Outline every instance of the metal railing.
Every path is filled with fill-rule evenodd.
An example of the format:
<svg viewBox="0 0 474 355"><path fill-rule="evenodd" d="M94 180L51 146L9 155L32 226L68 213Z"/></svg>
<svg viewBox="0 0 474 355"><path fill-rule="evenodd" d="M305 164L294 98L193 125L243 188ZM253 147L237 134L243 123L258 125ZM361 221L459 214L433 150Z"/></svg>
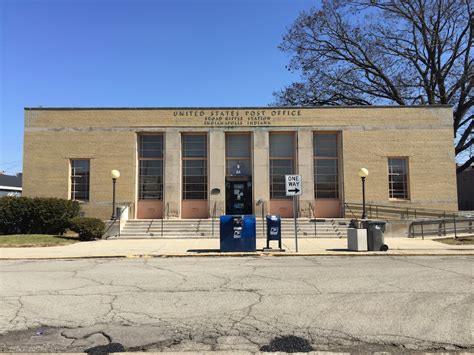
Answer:
<svg viewBox="0 0 474 355"><path fill-rule="evenodd" d="M311 202L309 202L309 206L308 210L309 214L309 220L316 219L316 215L315 210ZM317 234L317 223L316 221L312 224L314 224L314 235L316 238Z"/></svg>
<svg viewBox="0 0 474 355"><path fill-rule="evenodd" d="M124 207L126 208L121 208L119 213L117 214L116 218L112 220L112 222L107 228L103 234L105 236L114 225L115 227L115 223L118 222L119 226L118 230L118 234L116 236L120 237L121 230L120 225L122 215L127 207L130 209L134 206L134 203L132 202L127 202L125 203L121 203L122 206L116 206L119 207ZM110 236L108 237L106 237L106 239L110 238Z"/></svg>
<svg viewBox="0 0 474 355"><path fill-rule="evenodd" d="M214 237L214 222L216 215L216 202L218 201L214 201L213 207L211 215L212 232L212 237Z"/></svg>
<svg viewBox="0 0 474 355"><path fill-rule="evenodd" d="M451 211L432 209L412 207L407 207L391 205L370 204L366 204L366 214L368 218L387 219L407 219L414 218L412 219L425 218L445 218L452 215L456 212ZM345 210L344 211L344 215L346 215L346 208L348 208L354 218L357 218L355 214L362 215L363 204L358 203L344 203Z"/></svg>
<svg viewBox="0 0 474 355"><path fill-rule="evenodd" d="M333 219L331 219L330 222L334 232L335 232L339 239L343 238L342 237L342 233L339 229L339 227L335 220Z"/></svg>
<svg viewBox="0 0 474 355"><path fill-rule="evenodd" d="M147 234L150 233L151 228L154 221L153 219L149 222L146 232Z"/></svg>
<svg viewBox="0 0 474 355"><path fill-rule="evenodd" d="M161 221L161 237L163 237L164 227L164 220L166 215L166 219L169 219L169 202L167 202L164 207L163 209Z"/></svg>
<svg viewBox="0 0 474 355"><path fill-rule="evenodd" d="M266 238L265 229L266 220L265 217L265 201L262 200L261 205L261 209L262 227L262 233L263 233L262 237Z"/></svg>
<svg viewBox="0 0 474 355"><path fill-rule="evenodd" d="M448 234L454 234L454 238L457 238L462 233L474 235L474 217L460 217L455 214L453 214L445 218L433 219L426 219L414 221L410 224L410 230L409 237L414 238L421 235L422 239L426 236L445 236Z"/></svg>
<svg viewBox="0 0 474 355"><path fill-rule="evenodd" d="M346 208L348 208L351 213L351 214L353 218L354 219L358 219L352 209L349 204L345 203L344 204L344 218L346 215Z"/></svg>

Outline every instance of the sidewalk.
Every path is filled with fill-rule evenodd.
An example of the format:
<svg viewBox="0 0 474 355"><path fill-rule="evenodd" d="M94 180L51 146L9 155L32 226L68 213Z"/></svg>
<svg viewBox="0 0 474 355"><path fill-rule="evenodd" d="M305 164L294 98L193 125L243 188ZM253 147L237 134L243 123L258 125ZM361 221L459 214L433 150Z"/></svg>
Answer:
<svg viewBox="0 0 474 355"><path fill-rule="evenodd" d="M390 247L388 252L351 252L347 250L347 240L331 238L302 238L298 240L299 250L297 254L294 249L295 245L293 238L283 238L283 247L286 252L276 253L264 253L260 250L265 246L266 240L257 238L257 253L219 253L219 239L142 239L102 240L90 242L82 242L65 246L34 248L0 248L0 260L11 259L59 259L82 258L119 257L155 257L214 256L270 255L281 256L293 256L297 255L306 256L316 255L327 256L391 255L407 256L414 255L474 255L474 245L448 245L431 240L427 240L403 238L388 238L384 241ZM276 248L276 243L272 242L271 246Z"/></svg>

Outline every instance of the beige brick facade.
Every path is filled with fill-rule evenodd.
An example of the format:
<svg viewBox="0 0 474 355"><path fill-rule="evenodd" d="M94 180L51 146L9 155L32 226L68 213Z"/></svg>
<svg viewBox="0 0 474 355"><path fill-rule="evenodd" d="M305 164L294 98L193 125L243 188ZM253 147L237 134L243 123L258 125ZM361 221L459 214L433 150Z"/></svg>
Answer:
<svg viewBox="0 0 474 355"><path fill-rule="evenodd" d="M297 139L297 172L302 175L304 188L299 205L302 214L308 213L309 204L324 206L324 201L314 201L313 153L312 140L313 132L339 132L340 158L339 172L340 188L340 202L361 202L361 184L357 172L363 166L371 172L367 180L367 199L368 203L451 210L457 210L456 180L451 108L446 106L432 107L358 107L336 108L265 108L173 109L52 109L42 108L25 110L25 121L23 195L70 198L70 159L90 159L90 201L82 204L87 215L109 219L111 213L112 185L109 170L118 169L122 175L117 183L117 202L136 204L138 196L137 135L144 132L163 132L165 140L164 167L164 203L168 204L171 218L179 218L181 213L181 132L208 132L208 189L219 188L222 192L217 195L208 194L208 208L211 214L215 202L217 214L224 213L226 204L225 149L225 132L243 131L252 133L253 212L259 215L260 209L254 205L259 198L270 206L268 135L273 131L295 132ZM407 157L409 164L409 200L393 201L389 199L388 180L388 157Z"/></svg>

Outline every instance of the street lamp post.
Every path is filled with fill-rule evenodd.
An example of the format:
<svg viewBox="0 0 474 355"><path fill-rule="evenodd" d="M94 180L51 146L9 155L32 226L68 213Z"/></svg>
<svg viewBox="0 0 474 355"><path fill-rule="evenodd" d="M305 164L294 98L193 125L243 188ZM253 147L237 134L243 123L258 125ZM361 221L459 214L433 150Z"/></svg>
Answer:
<svg viewBox="0 0 474 355"><path fill-rule="evenodd" d="M116 218L115 202L116 198L116 192L115 194L116 188L116 182L119 177L120 177L120 173L119 171L114 169L115 170L111 170L111 174L113 185L112 207L112 213L111 220L115 220Z"/></svg>
<svg viewBox="0 0 474 355"><path fill-rule="evenodd" d="M366 178L369 174L369 173L368 169L364 168L361 168L358 173L359 177L361 178L362 184L362 195L363 203L362 210L363 208L361 220L362 219L366 219L367 218L366 214L365 195L365 182Z"/></svg>

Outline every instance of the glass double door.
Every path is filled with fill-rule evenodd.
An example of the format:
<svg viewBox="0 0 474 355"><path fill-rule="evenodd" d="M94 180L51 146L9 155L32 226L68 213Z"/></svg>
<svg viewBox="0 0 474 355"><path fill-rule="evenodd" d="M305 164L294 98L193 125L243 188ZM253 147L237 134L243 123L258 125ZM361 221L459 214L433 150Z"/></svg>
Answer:
<svg viewBox="0 0 474 355"><path fill-rule="evenodd" d="M226 214L233 215L237 215L252 214L252 185L251 181L226 181Z"/></svg>

